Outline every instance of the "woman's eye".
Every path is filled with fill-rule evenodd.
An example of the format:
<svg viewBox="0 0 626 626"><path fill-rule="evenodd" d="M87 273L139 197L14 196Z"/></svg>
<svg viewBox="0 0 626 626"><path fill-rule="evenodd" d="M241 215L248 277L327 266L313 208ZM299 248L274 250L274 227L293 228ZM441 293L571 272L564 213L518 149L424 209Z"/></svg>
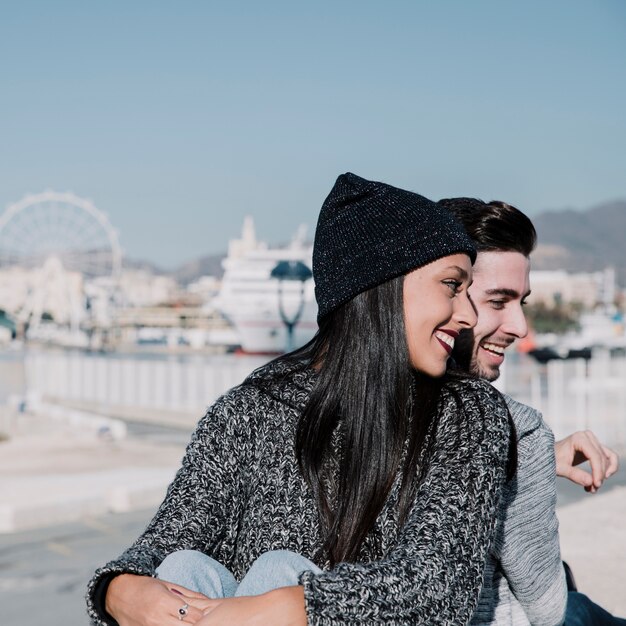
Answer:
<svg viewBox="0 0 626 626"><path fill-rule="evenodd" d="M455 296L459 292L462 285L463 284L459 281L453 280L445 280L444 283L452 292Z"/></svg>

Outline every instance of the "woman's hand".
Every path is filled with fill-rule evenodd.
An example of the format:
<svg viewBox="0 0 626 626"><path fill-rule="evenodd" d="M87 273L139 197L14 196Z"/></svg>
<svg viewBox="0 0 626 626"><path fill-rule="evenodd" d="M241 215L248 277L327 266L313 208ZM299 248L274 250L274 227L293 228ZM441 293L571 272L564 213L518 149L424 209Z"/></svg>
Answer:
<svg viewBox="0 0 626 626"><path fill-rule="evenodd" d="M209 600L210 606L205 612L205 616L197 622L195 626L229 626L233 624L244 626L266 626L270 624L274 626L306 626L307 622L304 599L304 590L302 586L292 586L277 589L261 595L236 597L213 600Z"/></svg>
<svg viewBox="0 0 626 626"><path fill-rule="evenodd" d="M129 574L122 574L114 578L110 583L106 594L105 609L118 622L119 626L181 626L179 609L188 604L182 623L197 624L214 601L201 594L172 583L149 577Z"/></svg>

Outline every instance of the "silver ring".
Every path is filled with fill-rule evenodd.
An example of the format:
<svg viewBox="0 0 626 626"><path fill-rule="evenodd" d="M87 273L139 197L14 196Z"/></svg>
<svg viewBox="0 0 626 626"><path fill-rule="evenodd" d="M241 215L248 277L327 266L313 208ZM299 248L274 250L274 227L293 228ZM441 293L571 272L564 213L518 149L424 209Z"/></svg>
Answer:
<svg viewBox="0 0 626 626"><path fill-rule="evenodd" d="M179 620L182 621L187 614L189 606L186 602L178 610L179 616Z"/></svg>

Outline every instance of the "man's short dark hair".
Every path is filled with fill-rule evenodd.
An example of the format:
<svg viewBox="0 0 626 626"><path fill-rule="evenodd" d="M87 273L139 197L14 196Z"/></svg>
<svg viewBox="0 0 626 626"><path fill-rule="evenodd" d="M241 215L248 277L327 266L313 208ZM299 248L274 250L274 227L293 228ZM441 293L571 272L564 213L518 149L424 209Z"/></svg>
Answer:
<svg viewBox="0 0 626 626"><path fill-rule="evenodd" d="M478 251L506 251L519 252L528 258L536 246L537 238L536 231L530 219L518 209L511 205L498 201L493 201L486 203L481 200L473 198L460 197L439 200L439 204L450 210L462 224L470 237L473 239Z"/></svg>

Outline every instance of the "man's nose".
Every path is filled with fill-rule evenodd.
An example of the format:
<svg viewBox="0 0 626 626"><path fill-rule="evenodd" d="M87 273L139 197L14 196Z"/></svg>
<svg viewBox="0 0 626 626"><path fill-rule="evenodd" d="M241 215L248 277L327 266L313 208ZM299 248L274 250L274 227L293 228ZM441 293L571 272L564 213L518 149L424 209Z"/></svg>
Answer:
<svg viewBox="0 0 626 626"><path fill-rule="evenodd" d="M502 331L517 338L524 338L528 333L528 327L527 320L521 305L510 308L505 322L502 326Z"/></svg>

